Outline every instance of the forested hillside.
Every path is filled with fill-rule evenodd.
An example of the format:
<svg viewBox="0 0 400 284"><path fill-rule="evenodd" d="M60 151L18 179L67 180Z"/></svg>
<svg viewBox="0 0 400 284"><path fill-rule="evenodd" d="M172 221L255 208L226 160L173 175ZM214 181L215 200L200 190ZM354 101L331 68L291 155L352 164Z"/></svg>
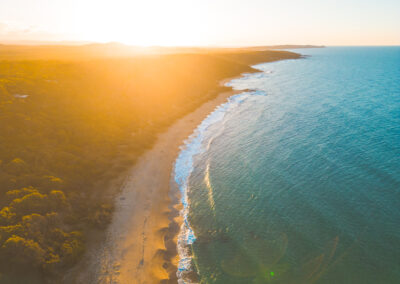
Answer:
<svg viewBox="0 0 400 284"><path fill-rule="evenodd" d="M156 135L177 119L228 88L218 86L218 82L222 79L253 71L249 64L287 58L298 58L297 54L280 51L242 52L238 53L180 54L141 56L126 58L98 58L90 60L29 60L10 59L0 61L0 272L5 278L22 272L26 275L58 275L77 261L85 250L86 231L94 227L104 229L110 220L113 209L113 201L107 189L112 181L134 164L137 157L155 141Z"/></svg>

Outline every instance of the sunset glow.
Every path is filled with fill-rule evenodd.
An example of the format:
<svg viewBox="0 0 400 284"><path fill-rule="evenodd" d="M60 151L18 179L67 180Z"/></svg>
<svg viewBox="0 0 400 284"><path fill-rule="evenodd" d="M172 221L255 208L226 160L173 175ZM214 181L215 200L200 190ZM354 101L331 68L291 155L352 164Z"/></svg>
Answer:
<svg viewBox="0 0 400 284"><path fill-rule="evenodd" d="M55 40L62 41L72 40L77 41L109 42L114 41L135 45L223 45L228 46L278 44L288 43L295 44L358 45L393 45L400 44L400 21L396 12L400 10L400 2L393 0L383 0L377 5L375 1L354 0L350 1L317 1L313 0L299 1L269 1L261 0L241 1L237 0L229 1L222 0L188 1L177 0L163 1L156 0L142 1L133 1L117 0L113 1L41 0L35 1L19 0L9 1L0 2L0 41L32 40L43 41Z"/></svg>
<svg viewBox="0 0 400 284"><path fill-rule="evenodd" d="M356 284L400 284L400 227L396 226L400 217L400 64L400 0L0 0L0 283L119 284L165 283L214 284L284 283L313 284L349 283Z"/></svg>

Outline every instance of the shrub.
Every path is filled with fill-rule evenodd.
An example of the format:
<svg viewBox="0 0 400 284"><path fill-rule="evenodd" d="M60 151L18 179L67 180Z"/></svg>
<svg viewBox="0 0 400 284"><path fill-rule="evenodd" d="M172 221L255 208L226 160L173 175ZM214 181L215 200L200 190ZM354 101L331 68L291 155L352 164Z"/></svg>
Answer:
<svg viewBox="0 0 400 284"><path fill-rule="evenodd" d="M45 252L38 243L32 240L28 240L18 236L14 235L7 239L1 247L0 252L4 263L6 259L9 264L19 264L15 267L19 270L24 269L28 269L41 268L45 260Z"/></svg>

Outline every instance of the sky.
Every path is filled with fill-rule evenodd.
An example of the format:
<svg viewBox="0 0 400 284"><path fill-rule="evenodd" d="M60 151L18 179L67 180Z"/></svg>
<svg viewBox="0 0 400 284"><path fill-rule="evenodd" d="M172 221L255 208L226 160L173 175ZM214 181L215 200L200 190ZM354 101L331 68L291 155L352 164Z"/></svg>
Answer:
<svg viewBox="0 0 400 284"><path fill-rule="evenodd" d="M235 46L291 44L340 45L400 45L400 0L225 0L98 0L0 0L0 42L5 42L26 40L31 41L74 41L121 42L126 44L143 46L154 45L179 46Z"/></svg>

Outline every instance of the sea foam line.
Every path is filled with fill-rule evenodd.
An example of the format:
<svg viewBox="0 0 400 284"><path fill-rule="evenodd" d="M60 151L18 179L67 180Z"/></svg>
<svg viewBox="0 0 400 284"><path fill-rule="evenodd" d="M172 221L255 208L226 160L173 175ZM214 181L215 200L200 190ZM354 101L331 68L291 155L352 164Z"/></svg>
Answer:
<svg viewBox="0 0 400 284"><path fill-rule="evenodd" d="M183 208L180 213L183 218L183 222L181 226L177 244L179 257L180 257L177 274L178 278L178 283L183 284L193 283L190 279L185 279L185 274L193 271L192 266L192 260L190 247L196 240L195 234L190 225L188 217L189 209L188 190L189 192L189 178L193 170L193 162L195 156L204 152L207 147L204 147L205 133L208 128L212 125L223 120L227 112L241 104L250 94L249 92L243 92L243 93L229 97L227 102L220 105L202 121L202 122L194 131L184 143L184 144L175 163L174 170L174 179L178 186L181 193L181 201L183 205Z"/></svg>

